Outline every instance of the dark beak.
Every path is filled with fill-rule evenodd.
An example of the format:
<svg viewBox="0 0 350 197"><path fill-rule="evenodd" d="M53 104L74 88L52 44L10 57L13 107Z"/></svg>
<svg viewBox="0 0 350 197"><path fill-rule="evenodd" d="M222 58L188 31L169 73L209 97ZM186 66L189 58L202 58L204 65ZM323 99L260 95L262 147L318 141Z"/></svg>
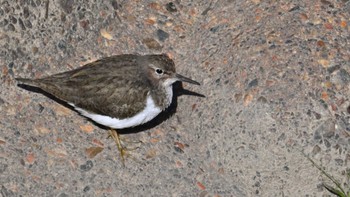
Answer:
<svg viewBox="0 0 350 197"><path fill-rule="evenodd" d="M189 78L183 76L179 74L176 74L175 76L179 81L191 83L196 85L200 85L201 84Z"/></svg>

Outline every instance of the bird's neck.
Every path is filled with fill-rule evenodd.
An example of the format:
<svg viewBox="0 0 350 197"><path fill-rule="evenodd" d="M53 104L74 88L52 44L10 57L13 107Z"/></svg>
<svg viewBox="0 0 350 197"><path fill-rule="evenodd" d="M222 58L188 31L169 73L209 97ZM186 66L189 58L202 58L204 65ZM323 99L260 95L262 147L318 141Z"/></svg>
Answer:
<svg viewBox="0 0 350 197"><path fill-rule="evenodd" d="M168 85L166 86L159 86L158 89L151 91L151 95L156 105L160 107L163 111L164 110L168 107L169 107L172 101L173 95L173 90L172 85Z"/></svg>

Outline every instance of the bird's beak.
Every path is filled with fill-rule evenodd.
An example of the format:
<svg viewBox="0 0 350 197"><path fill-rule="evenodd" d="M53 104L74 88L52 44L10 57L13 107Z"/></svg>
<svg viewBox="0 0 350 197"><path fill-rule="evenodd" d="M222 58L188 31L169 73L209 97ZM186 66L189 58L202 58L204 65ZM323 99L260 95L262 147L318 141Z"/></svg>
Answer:
<svg viewBox="0 0 350 197"><path fill-rule="evenodd" d="M179 81L191 83L196 85L200 85L201 84L189 78L183 76L179 74L175 74L175 76Z"/></svg>

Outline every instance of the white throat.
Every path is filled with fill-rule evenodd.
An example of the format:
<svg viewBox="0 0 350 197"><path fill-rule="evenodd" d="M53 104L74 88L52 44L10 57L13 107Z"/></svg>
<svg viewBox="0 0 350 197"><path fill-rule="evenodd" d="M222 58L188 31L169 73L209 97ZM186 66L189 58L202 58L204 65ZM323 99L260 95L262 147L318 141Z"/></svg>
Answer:
<svg viewBox="0 0 350 197"><path fill-rule="evenodd" d="M169 107L172 101L173 95L173 89L172 84L178 80L171 78L168 79L167 78L163 84L164 89L165 87L166 95L166 107Z"/></svg>

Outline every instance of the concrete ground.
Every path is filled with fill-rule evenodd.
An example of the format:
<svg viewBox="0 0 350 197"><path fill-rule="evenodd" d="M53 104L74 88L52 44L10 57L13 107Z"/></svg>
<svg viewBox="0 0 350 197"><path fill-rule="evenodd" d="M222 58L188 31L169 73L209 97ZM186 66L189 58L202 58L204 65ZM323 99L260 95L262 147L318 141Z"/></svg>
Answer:
<svg viewBox="0 0 350 197"><path fill-rule="evenodd" d="M322 186L322 182L331 183L302 153L303 152L339 180L344 188L350 188L346 178L350 164L350 73L350 4L349 0L273 1L250 0L186 1L140 1L28 0L1 0L0 8L0 196L221 196L330 196L329 192ZM204 97L181 90L179 83L175 88L178 95L173 106L150 124L130 130L124 131L123 137L129 140L142 140L142 144L123 165L113 140L107 138L107 131L57 102L40 93L18 87L14 77L40 77L77 68L89 62L107 56L127 53L150 54L167 53L175 60L178 72L200 82L201 86L183 84L184 89L200 94Z"/></svg>

